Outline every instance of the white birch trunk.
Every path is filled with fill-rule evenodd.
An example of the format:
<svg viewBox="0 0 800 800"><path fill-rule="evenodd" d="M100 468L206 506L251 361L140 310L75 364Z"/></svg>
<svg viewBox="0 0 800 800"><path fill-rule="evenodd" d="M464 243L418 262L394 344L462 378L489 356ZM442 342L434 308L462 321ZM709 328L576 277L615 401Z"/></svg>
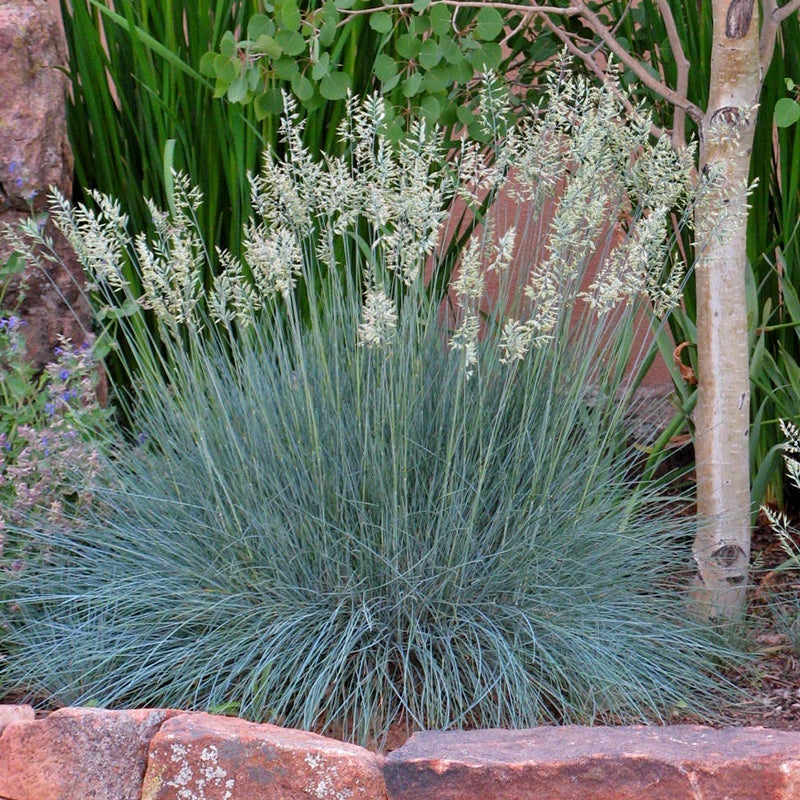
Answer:
<svg viewBox="0 0 800 800"><path fill-rule="evenodd" d="M698 528L693 550L697 568L694 596L701 617L732 621L744 611L750 548L749 419L749 359L745 290L746 260L746 194L758 99L762 81L759 53L758 4L751 0L713 0L714 29L709 102L701 128L700 170L716 167L723 172L725 185L721 195L711 196L695 212L699 231L717 212L716 204L723 203L729 211L717 235L707 244L696 270L698 350L698 402L695 413L695 439L697 474Z"/></svg>

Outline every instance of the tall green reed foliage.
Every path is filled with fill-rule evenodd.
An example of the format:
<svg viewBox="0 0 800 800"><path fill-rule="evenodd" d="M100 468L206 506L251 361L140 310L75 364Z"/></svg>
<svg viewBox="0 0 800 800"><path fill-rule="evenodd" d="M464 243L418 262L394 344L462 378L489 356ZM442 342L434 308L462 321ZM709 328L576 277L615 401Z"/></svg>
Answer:
<svg viewBox="0 0 800 800"><path fill-rule="evenodd" d="M413 728L664 719L677 707L707 716L723 683L715 668L730 653L707 628L689 621L680 584L692 521L634 478L626 429L633 331L642 294L665 311L676 301L679 276L662 281L670 208L689 213L689 159L675 155L666 140L651 144L647 118L624 123L615 90L556 74L547 105L497 143L496 159L487 162L477 144L465 140L459 158L448 162L440 134L418 123L398 145L386 140L382 100L353 103L340 131L346 154L316 160L302 142L302 122L290 103L281 127L286 159L266 157L262 173L252 178L254 217L245 230L244 257L219 254L226 267L214 284L207 315L197 301L200 242L194 211L201 198L184 177L175 177L174 214L152 209L158 237L131 242L115 201L98 196L99 213L54 196L52 213L103 291L123 290L122 249L138 260L146 291L139 302L157 317L167 371L144 369L131 403L144 443L110 466L114 477L100 491L104 507L67 534L39 535L50 557L17 586L10 681L68 702L131 703L233 710L245 717L343 733L359 742L381 737L397 719ZM467 244L450 289L450 307L431 302L424 286L426 265L447 234L442 199L457 196L473 206L500 187L515 201L510 215L495 210ZM490 90L483 103L487 122L505 113L502 98ZM602 265L590 286L581 281L596 258Z"/></svg>
<svg viewBox="0 0 800 800"><path fill-rule="evenodd" d="M782 505L784 492L781 453L783 435L778 423L781 419L800 422L800 305L797 288L800 283L800 132L799 126L775 127L775 107L787 92L785 79L800 76L800 19L795 15L788 19L764 84L753 152L752 176L758 180L753 202L756 213L751 214L747 248L753 270L749 301L752 310L751 337L753 348L751 371L755 404L752 457L754 471L764 487L763 495L755 486L754 499L764 498Z"/></svg>
<svg viewBox="0 0 800 800"><path fill-rule="evenodd" d="M787 583L777 583L777 587L768 597L769 608L778 628L787 635L795 651L800 655L800 599L797 592L797 580ZM762 511L776 533L785 555L785 560L775 568L774 572L780 574L788 571L796 575L800 570L800 533L794 521L790 520L785 514L765 506ZM781 430L785 437L783 448L784 462L789 481L795 489L800 490L800 430L793 422L781 420Z"/></svg>
<svg viewBox="0 0 800 800"><path fill-rule="evenodd" d="M253 0L206 0L198 3L122 0L113 5L96 0L62 0L62 10L68 46L71 87L68 108L68 127L75 158L77 184L87 202L89 189L121 197L135 231L146 230L150 217L143 198L150 197L162 205L167 203L169 177L165 173L165 152L176 167L189 173L207 198L199 220L204 237L237 250L242 227L249 214L249 191L243 174L258 165L258 155L264 147L263 132L253 113L215 101L212 90L196 69L207 48L217 45L226 30L244 25L259 5ZM135 284L138 276L129 271L126 277Z"/></svg>

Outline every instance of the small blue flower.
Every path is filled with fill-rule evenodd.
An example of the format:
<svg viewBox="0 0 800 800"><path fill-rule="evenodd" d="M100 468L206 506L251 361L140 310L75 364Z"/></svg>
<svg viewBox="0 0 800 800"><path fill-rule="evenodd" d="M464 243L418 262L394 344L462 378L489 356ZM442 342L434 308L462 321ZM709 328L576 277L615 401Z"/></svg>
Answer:
<svg viewBox="0 0 800 800"><path fill-rule="evenodd" d="M12 160L9 165L9 173L12 174L16 171L17 166L17 162L14 160Z"/></svg>
<svg viewBox="0 0 800 800"><path fill-rule="evenodd" d="M59 377L62 381L66 381L69 378L70 374L69 370L63 367L59 373Z"/></svg>
<svg viewBox="0 0 800 800"><path fill-rule="evenodd" d="M138 443L142 446L144 444L147 438L146 434L143 432L139 432L136 438Z"/></svg>
<svg viewBox="0 0 800 800"><path fill-rule="evenodd" d="M53 416L55 413L56 407L54 402L50 401L45 404L45 411L49 416Z"/></svg>

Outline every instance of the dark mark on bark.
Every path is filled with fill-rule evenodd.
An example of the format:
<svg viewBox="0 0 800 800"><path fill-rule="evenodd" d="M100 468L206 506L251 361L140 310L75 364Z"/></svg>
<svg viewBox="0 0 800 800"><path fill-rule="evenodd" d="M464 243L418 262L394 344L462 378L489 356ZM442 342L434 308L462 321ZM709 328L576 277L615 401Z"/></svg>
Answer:
<svg viewBox="0 0 800 800"><path fill-rule="evenodd" d="M744 557L744 551L740 546L731 544L724 545L712 553L711 558L719 563L725 568L729 568L735 564L739 559Z"/></svg>
<svg viewBox="0 0 800 800"><path fill-rule="evenodd" d="M726 37L730 39L740 39L746 36L750 27L753 15L754 0L732 0L728 8L726 19Z"/></svg>
<svg viewBox="0 0 800 800"><path fill-rule="evenodd" d="M713 113L710 119L710 123L712 126L721 121L725 124L731 127L735 127L739 125L744 116L739 108L732 106L726 106L719 109Z"/></svg>

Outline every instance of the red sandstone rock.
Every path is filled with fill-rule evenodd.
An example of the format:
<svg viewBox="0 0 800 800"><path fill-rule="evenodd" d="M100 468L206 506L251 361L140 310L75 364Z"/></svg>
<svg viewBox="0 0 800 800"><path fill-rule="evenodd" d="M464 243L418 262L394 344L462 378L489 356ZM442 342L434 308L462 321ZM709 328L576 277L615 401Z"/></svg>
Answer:
<svg viewBox="0 0 800 800"><path fill-rule="evenodd" d="M381 769L382 759L362 748L301 731L251 723L240 719L198 713L180 715L167 721L152 740L141 800L280 800L314 798L321 800L385 800L386 794Z"/></svg>
<svg viewBox="0 0 800 800"><path fill-rule="evenodd" d="M8 724L18 721L29 721L35 719L35 713L32 707L28 705L0 705L0 734L6 728Z"/></svg>
<svg viewBox="0 0 800 800"><path fill-rule="evenodd" d="M561 728L544 727L532 730L425 733L414 735L404 747L389 756L383 769L390 800L618 800L800 800L800 733L748 728L716 730L699 726L600 728L570 726Z"/></svg>
<svg viewBox="0 0 800 800"><path fill-rule="evenodd" d="M44 3L18 0L3 0L0 4L0 51L3 55L3 79L0 83L0 211L10 208L27 211L34 191L40 208L48 185L55 185L68 195L71 189L72 173L72 155L67 136L65 106L66 77L60 70L66 63L66 49L59 17Z"/></svg>
<svg viewBox="0 0 800 800"><path fill-rule="evenodd" d="M72 194L73 158L67 135L65 93L69 82L62 71L67 58L60 15L42 0L0 0L0 52L2 56L2 80L0 84L0 225L16 225L33 210L39 212L46 208L46 198L50 186L56 186L67 198ZM82 290L85 281L82 269L71 249L49 222L44 231L52 239L64 264L43 263L43 268L32 267L0 289L3 310L16 312L25 322L26 357L38 368L53 360L59 334L80 345L91 328L89 306ZM4 263L12 247L0 238L0 263Z"/></svg>
<svg viewBox="0 0 800 800"><path fill-rule="evenodd" d="M82 708L64 708L40 720L10 722L0 737L0 799L8 800L139 800L150 740L162 722L172 713L164 710L111 711Z"/></svg>

